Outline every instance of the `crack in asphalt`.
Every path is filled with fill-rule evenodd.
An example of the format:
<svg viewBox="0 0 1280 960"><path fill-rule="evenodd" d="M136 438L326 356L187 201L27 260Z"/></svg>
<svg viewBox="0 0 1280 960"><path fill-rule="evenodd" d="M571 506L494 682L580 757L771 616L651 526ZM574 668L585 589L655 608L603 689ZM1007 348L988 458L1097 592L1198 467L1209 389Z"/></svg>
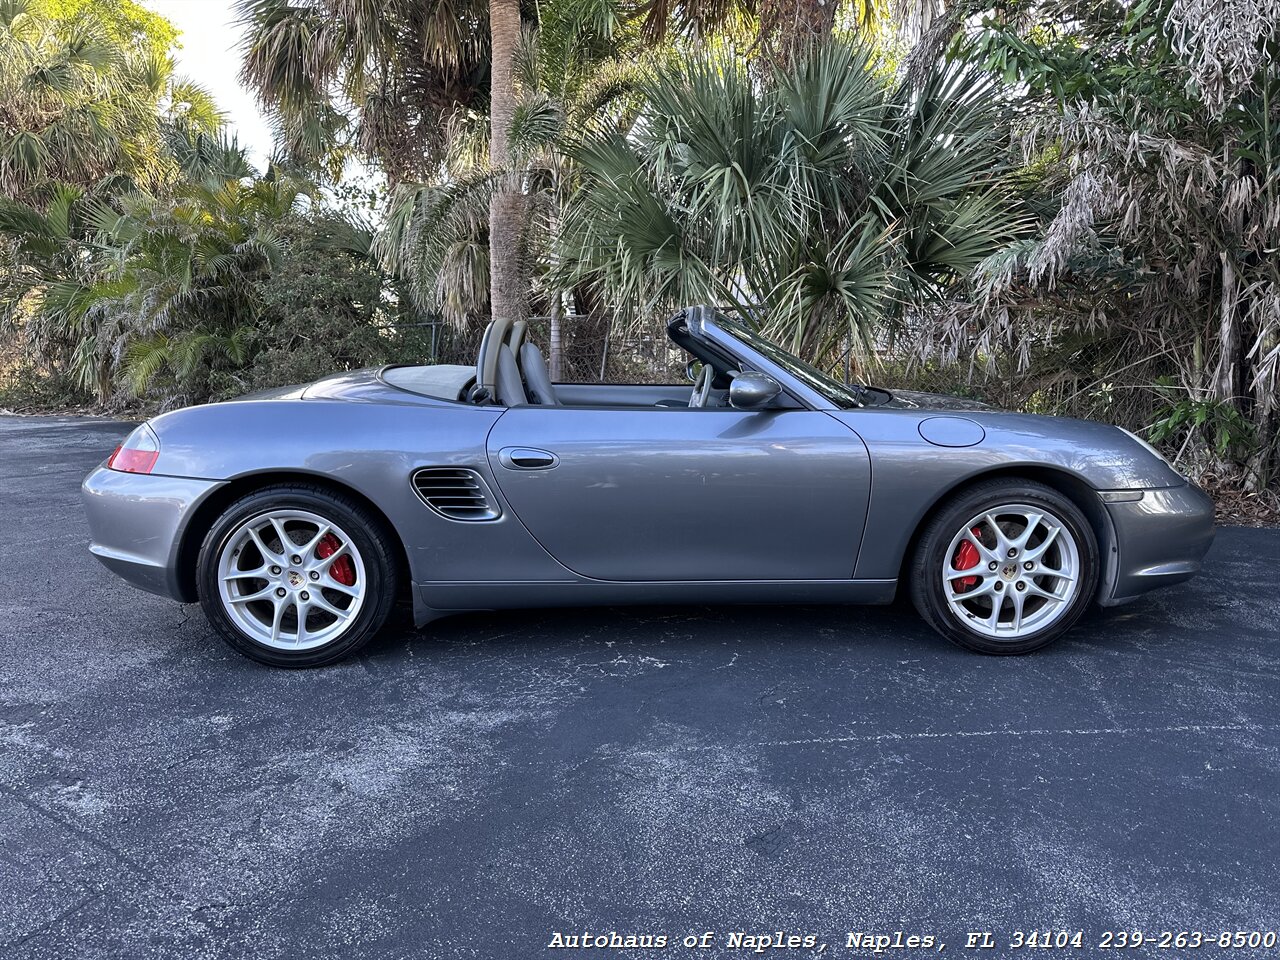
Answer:
<svg viewBox="0 0 1280 960"><path fill-rule="evenodd" d="M155 881L155 875L151 870L122 851L88 831L65 819L15 790L0 783L0 794L14 801L34 813L46 819L74 835L79 839L102 851L121 863L134 873L148 880Z"/></svg>
<svg viewBox="0 0 1280 960"><path fill-rule="evenodd" d="M1255 733L1280 731L1280 725L1240 724L1182 724L1165 726L1058 729L1039 728L954 731L887 732L878 734L856 735L788 740L760 741L752 745L758 747L774 747L820 745L832 745L900 741L997 737L1082 737L1151 735L1181 733Z"/></svg>

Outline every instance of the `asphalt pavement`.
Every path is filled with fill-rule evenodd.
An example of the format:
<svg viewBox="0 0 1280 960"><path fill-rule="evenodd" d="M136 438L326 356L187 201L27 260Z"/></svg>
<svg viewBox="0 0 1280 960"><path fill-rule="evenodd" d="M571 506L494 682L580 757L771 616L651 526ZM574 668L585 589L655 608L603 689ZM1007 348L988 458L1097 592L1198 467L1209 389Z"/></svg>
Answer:
<svg viewBox="0 0 1280 960"><path fill-rule="evenodd" d="M991 957L1009 955L1018 931L1082 931L1081 956L1096 956L1107 931L1280 931L1280 530L1222 529L1201 578L1122 608L1094 613L1062 644L1027 658L988 658L962 652L927 630L907 606L614 609L466 615L383 636L352 662L310 673L269 670L231 653L198 610L129 588L90 557L77 486L128 429L103 419L1 417L0 422L0 958L447 958L760 956L731 934L814 936L813 946L769 949L765 956L871 956L848 937L863 933L935 936L933 949L888 948L887 956L962 955L969 932L992 933ZM667 937L666 949L546 949L557 938L609 935ZM1216 956L1221 951L1144 948L1129 955ZM684 948L683 937L711 933L707 949ZM1244 948L1229 956L1280 956Z"/></svg>

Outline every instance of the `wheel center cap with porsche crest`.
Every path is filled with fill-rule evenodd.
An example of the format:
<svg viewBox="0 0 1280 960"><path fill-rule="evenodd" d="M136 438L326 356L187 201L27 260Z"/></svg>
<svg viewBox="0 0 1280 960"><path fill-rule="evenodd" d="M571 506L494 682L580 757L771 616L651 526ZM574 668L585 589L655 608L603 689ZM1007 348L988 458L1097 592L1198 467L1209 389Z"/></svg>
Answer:
<svg viewBox="0 0 1280 960"><path fill-rule="evenodd" d="M293 570L288 571L288 580L291 586L295 588L302 586L305 581L305 579L299 571Z"/></svg>

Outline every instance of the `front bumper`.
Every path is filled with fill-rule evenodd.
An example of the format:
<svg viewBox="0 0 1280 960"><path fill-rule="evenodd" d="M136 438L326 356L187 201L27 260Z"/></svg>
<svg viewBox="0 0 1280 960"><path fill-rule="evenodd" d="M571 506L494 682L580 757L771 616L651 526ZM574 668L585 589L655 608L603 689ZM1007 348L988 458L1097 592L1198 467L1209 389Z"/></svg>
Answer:
<svg viewBox="0 0 1280 960"><path fill-rule="evenodd" d="M224 482L111 471L103 466L93 471L82 484L82 496L89 522L91 537L90 550L105 566L130 583L144 590L182 601L194 600L190 587L182 581L179 561L183 534L196 508Z"/></svg>
<svg viewBox="0 0 1280 960"><path fill-rule="evenodd" d="M1121 603L1157 588L1185 581L1197 574L1214 538L1214 503L1210 497L1192 483L1181 486L1146 490L1138 501L1104 503L1115 534L1115 568L1110 590L1100 600L1105 605Z"/></svg>

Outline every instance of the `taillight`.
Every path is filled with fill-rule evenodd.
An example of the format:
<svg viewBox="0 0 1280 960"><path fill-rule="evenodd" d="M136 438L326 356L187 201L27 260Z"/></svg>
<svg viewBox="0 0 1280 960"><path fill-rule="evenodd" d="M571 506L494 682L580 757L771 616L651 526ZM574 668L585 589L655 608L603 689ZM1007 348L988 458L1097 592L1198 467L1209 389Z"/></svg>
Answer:
<svg viewBox="0 0 1280 960"><path fill-rule="evenodd" d="M160 451L159 440L149 426L144 424L132 432L115 450L107 460L107 467L116 471L144 474L149 474L154 467Z"/></svg>

